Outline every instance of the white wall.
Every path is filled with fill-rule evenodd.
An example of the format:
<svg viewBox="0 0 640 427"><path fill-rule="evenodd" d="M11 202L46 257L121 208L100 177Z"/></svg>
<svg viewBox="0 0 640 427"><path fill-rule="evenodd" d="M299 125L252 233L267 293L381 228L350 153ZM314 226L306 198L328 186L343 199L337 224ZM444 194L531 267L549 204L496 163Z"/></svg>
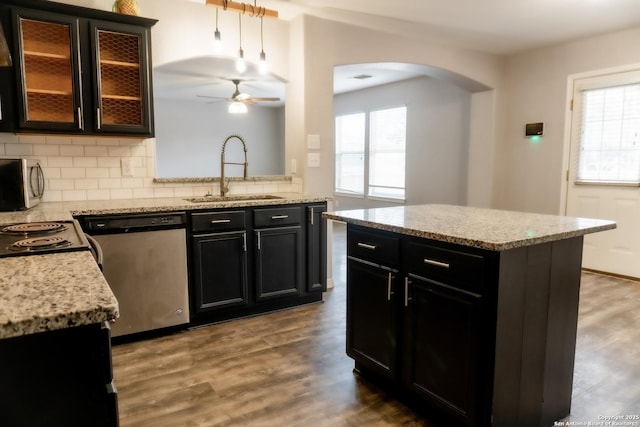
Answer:
<svg viewBox="0 0 640 427"><path fill-rule="evenodd" d="M633 29L584 39L519 54L508 58L506 70L506 102L508 109L505 115L506 123L504 138L498 139L495 174L495 207L553 214L564 213L563 189L565 172L567 167L564 157L565 137L565 128L568 110L567 81L569 75L630 64L640 63L640 27ZM538 143L532 143L524 137L524 123L542 121L545 125L544 136Z"/></svg>
<svg viewBox="0 0 640 427"><path fill-rule="evenodd" d="M406 204L438 203L466 205L467 187L467 172L471 95L468 91L438 79L424 77L339 95L334 98L334 114L338 115L364 111L369 111L383 107L403 105L407 105L406 176ZM349 197L335 196L335 208L342 209L387 206L395 204L390 202Z"/></svg>
<svg viewBox="0 0 640 427"><path fill-rule="evenodd" d="M182 100L155 99L155 115L157 170L158 177L220 177L220 160L222 144L228 136L233 134L241 136L246 143L250 175L284 175L284 108L250 106L250 114L232 115L227 112L228 103L208 103ZM237 141L227 144L225 160L230 161L243 161L241 144ZM225 171L226 176L242 176L242 167L226 166Z"/></svg>
<svg viewBox="0 0 640 427"><path fill-rule="evenodd" d="M329 195L333 194L333 132L333 66L356 63L395 62L425 65L445 71L442 76L453 75L458 83L467 84L470 91L477 91L472 98L482 90L494 89L499 92L502 86L504 61L501 57L414 39L394 36L381 32L332 22L308 16L297 17L290 27L292 40L296 40L302 47L295 48L298 60L302 61L301 72L291 72L289 85L301 90L302 96L287 99L287 109L292 108L287 114L287 169L292 158L297 158L298 167L308 152L305 147L306 134L318 134L323 142L320 151L321 168L307 168L303 169L305 191L316 194ZM498 95L479 98L478 103L483 107L470 110L475 114L489 110L488 120L474 120L475 126L485 137L473 139L474 152L493 153L494 138L485 135L496 136L501 126L499 116L492 113L501 110L502 97ZM475 188L482 190L483 197L492 197L492 162L485 162L476 166L473 177L469 174L468 181L475 180ZM476 200L477 204L490 204L491 200ZM460 170L461 177L467 177L467 170ZM299 66L292 63L291 67Z"/></svg>

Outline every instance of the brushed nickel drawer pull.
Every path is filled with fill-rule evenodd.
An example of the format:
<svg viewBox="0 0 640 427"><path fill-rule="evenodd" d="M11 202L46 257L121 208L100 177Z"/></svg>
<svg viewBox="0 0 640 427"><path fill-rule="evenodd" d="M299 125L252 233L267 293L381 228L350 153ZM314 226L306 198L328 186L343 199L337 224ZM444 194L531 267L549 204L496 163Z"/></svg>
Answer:
<svg viewBox="0 0 640 427"><path fill-rule="evenodd" d="M426 264L432 265L444 268L449 268L450 266L450 264L438 261L425 258L424 261L425 265Z"/></svg>
<svg viewBox="0 0 640 427"><path fill-rule="evenodd" d="M211 220L210 223L213 224L218 224L229 223L232 221L229 219L222 219L218 220Z"/></svg>
<svg viewBox="0 0 640 427"><path fill-rule="evenodd" d="M286 219L290 216L286 215L275 215L270 218L273 220L282 219Z"/></svg>
<svg viewBox="0 0 640 427"><path fill-rule="evenodd" d="M365 249L374 250L377 248L375 247L377 246L364 243L359 242L358 244L357 242L357 246Z"/></svg>
<svg viewBox="0 0 640 427"><path fill-rule="evenodd" d="M393 293L391 289L392 287L392 283L393 277L392 272L389 272L388 275L388 282L387 297L388 301L391 301L391 296Z"/></svg>

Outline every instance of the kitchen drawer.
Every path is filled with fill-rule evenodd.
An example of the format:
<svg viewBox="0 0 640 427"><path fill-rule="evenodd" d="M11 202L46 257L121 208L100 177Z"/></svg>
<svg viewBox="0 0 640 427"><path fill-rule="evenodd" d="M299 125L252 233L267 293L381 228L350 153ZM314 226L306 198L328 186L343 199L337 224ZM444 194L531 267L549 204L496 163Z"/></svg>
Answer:
<svg viewBox="0 0 640 427"><path fill-rule="evenodd" d="M242 211L225 211L217 212L195 213L191 214L192 221L191 230L195 233L228 231L242 229L246 228L245 221L245 211L241 210Z"/></svg>
<svg viewBox="0 0 640 427"><path fill-rule="evenodd" d="M442 248L415 242L407 242L404 254L407 272L424 278L433 280L478 294L482 293L485 274L485 258L480 255Z"/></svg>
<svg viewBox="0 0 640 427"><path fill-rule="evenodd" d="M349 226L347 233L347 252L348 256L357 258L390 267L396 267L399 262L400 239L394 235L378 232L372 232L367 230Z"/></svg>
<svg viewBox="0 0 640 427"><path fill-rule="evenodd" d="M302 210L298 207L275 207L277 208L255 209L254 212L254 227L274 227L286 225L296 225L302 223Z"/></svg>

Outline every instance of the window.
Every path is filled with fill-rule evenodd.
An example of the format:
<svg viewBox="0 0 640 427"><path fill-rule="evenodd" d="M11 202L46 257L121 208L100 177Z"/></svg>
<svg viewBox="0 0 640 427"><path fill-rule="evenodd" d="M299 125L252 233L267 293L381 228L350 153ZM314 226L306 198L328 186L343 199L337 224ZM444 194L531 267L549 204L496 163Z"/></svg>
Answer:
<svg viewBox="0 0 640 427"><path fill-rule="evenodd" d="M580 116L580 126L578 164L576 177L577 182L640 184L640 84L631 84L585 89L580 93L579 100L581 107L577 112Z"/></svg>
<svg viewBox="0 0 640 427"><path fill-rule="evenodd" d="M406 135L406 106L361 113L336 116L336 193L382 198L405 199L405 157Z"/></svg>

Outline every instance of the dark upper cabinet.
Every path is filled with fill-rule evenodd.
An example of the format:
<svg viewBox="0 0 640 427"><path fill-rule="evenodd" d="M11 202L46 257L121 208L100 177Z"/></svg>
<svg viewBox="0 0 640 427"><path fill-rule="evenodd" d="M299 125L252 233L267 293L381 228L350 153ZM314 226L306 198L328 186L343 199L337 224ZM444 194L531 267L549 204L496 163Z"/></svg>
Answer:
<svg viewBox="0 0 640 427"><path fill-rule="evenodd" d="M14 102L9 99L8 109L17 112L9 119L16 124L14 131L133 136L153 136L154 132L152 92L150 28L157 21L91 9L35 0L16 1L8 0L9 4L17 5L10 12L11 37L14 54L13 72L17 91Z"/></svg>
<svg viewBox="0 0 640 427"><path fill-rule="evenodd" d="M10 132L15 129L14 108L13 109L15 95L14 70L12 66L0 66L0 132ZM0 5L0 31L7 42L7 47L12 58L14 58L9 29L11 28L11 22L8 8Z"/></svg>
<svg viewBox="0 0 640 427"><path fill-rule="evenodd" d="M153 127L149 40L149 29L137 26L91 21L90 26L92 57L93 94L94 116L93 127L96 132L124 133L152 135Z"/></svg>

